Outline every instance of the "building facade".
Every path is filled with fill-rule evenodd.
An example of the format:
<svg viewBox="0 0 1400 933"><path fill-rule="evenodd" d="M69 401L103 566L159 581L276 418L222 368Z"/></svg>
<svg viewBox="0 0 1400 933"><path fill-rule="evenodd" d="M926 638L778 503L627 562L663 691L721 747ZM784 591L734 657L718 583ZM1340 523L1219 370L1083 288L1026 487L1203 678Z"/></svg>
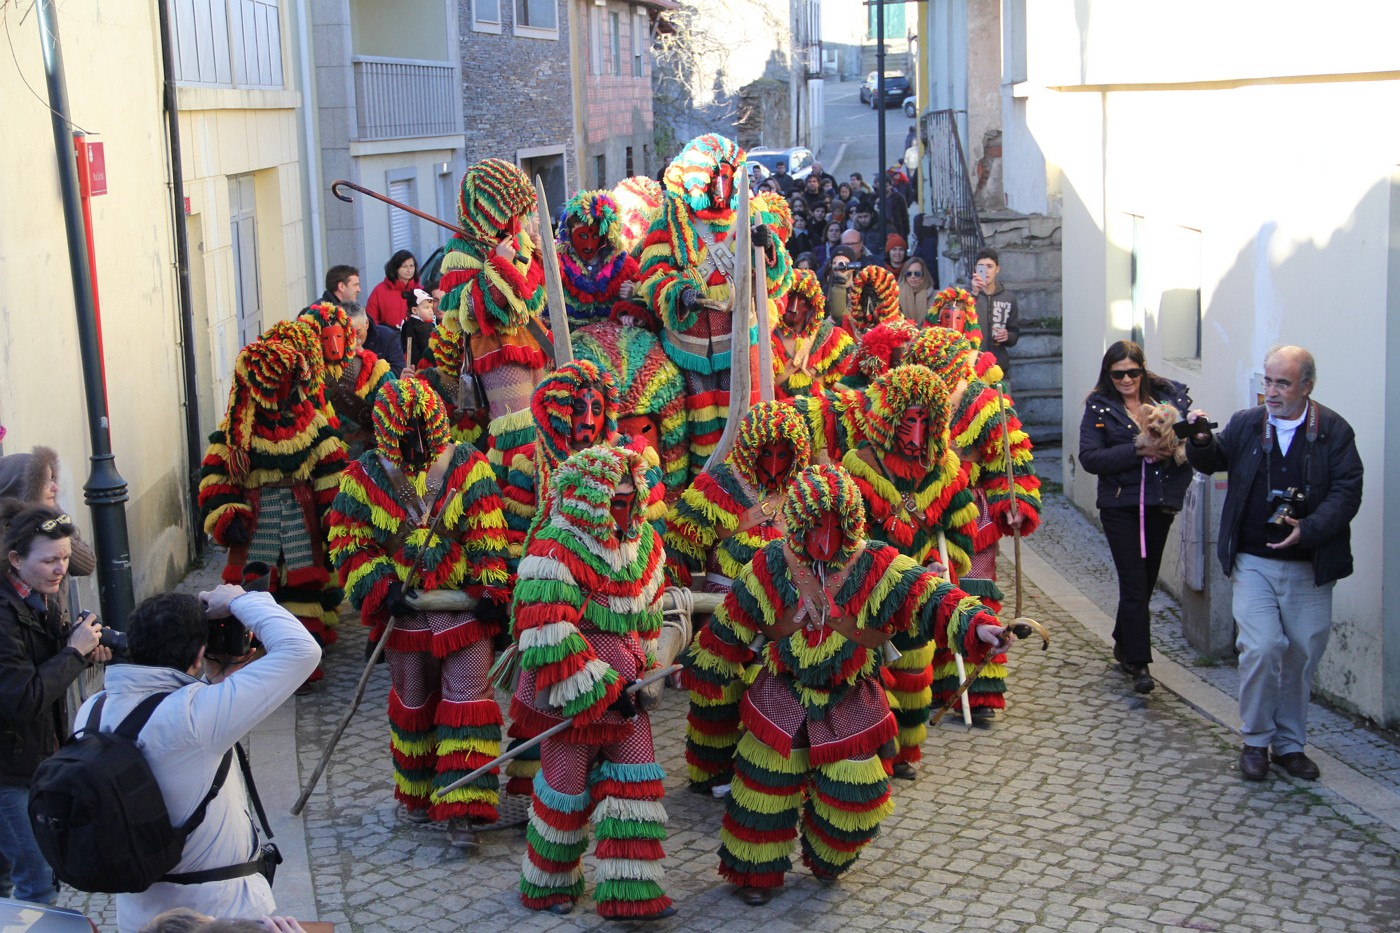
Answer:
<svg viewBox="0 0 1400 933"><path fill-rule="evenodd" d="M572 0L573 21L580 25L572 33L572 54L577 103L579 181L575 188L611 188L622 179L634 175L654 176L662 163L655 151L652 82L653 63L652 48L656 15L674 5L668 1L629 4L618 0Z"/></svg>

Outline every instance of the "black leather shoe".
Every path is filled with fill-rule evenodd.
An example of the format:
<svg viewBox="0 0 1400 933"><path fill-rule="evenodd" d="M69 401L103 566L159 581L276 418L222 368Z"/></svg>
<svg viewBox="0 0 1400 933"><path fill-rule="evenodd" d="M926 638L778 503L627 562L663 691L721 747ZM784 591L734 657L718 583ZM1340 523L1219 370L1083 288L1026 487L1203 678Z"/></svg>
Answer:
<svg viewBox="0 0 1400 933"><path fill-rule="evenodd" d="M982 728L990 728L996 716L996 710L990 707L972 707L970 711L970 715L973 725Z"/></svg>
<svg viewBox="0 0 1400 933"><path fill-rule="evenodd" d="M1140 694L1146 694L1152 692L1156 685L1154 680L1148 670L1148 665L1144 664L1138 666L1133 676L1133 687L1134 691Z"/></svg>
<svg viewBox="0 0 1400 933"><path fill-rule="evenodd" d="M606 918L611 921L618 922L649 922L667 919L676 915L677 909L673 906L669 906L656 913L640 916L610 916Z"/></svg>
<svg viewBox="0 0 1400 933"><path fill-rule="evenodd" d="M892 776L897 779L911 781L915 780L917 776L917 771L911 763L907 762L898 762L893 765Z"/></svg>
<svg viewBox="0 0 1400 933"><path fill-rule="evenodd" d="M773 895L772 888L741 887L736 892L737 896L746 904L750 906L761 906L770 902Z"/></svg>
<svg viewBox="0 0 1400 933"><path fill-rule="evenodd" d="M1269 769L1268 751L1266 747L1251 746L1246 744L1243 747L1239 761L1239 769L1244 778L1253 781L1262 781L1267 778Z"/></svg>
<svg viewBox="0 0 1400 933"><path fill-rule="evenodd" d="M1317 780L1320 776L1320 769L1316 763L1306 756L1302 751L1279 755L1271 755L1272 762L1281 765L1287 773L1296 778L1307 780Z"/></svg>
<svg viewBox="0 0 1400 933"><path fill-rule="evenodd" d="M572 913L575 906L573 902L561 902L550 905L547 909L550 912L557 915L568 915Z"/></svg>

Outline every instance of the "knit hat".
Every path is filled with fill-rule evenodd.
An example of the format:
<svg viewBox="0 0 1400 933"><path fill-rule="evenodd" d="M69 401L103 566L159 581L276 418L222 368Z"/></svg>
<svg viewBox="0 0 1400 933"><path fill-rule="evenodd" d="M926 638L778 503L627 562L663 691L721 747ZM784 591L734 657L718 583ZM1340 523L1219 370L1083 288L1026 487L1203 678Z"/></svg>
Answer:
<svg viewBox="0 0 1400 933"><path fill-rule="evenodd" d="M898 248L907 249L907 242L904 237L896 233L890 233L887 237L885 245L886 252L898 247Z"/></svg>

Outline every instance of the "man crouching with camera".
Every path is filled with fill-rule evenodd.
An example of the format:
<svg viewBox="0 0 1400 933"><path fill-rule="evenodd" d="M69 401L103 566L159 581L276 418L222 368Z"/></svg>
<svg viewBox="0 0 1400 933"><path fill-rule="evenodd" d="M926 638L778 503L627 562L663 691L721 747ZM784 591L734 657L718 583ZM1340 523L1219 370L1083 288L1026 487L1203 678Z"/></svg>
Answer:
<svg viewBox="0 0 1400 933"><path fill-rule="evenodd" d="M1192 411L1185 420L1205 429L1191 435L1185 451L1192 466L1206 475L1228 469L1228 486L1221 519L1218 552L1224 571L1232 582L1240 677L1239 697L1244 743L1238 766L1245 779L1262 782L1269 775L1270 757L1293 777L1315 781L1320 769L1304 752L1311 680L1326 648L1332 622L1332 598L1335 581L1353 573L1349 525L1360 508L1363 468L1351 426L1338 414L1311 399L1317 372L1312 354L1298 346L1270 349L1264 360L1264 405L1237 412L1219 435L1209 432L1205 412Z"/></svg>
<svg viewBox="0 0 1400 933"><path fill-rule="evenodd" d="M225 756L239 740L288 699L318 666L322 651L303 625L265 592L248 592L238 585L227 584L200 595L166 594L144 600L132 614L126 635L131 663L109 666L105 677L107 698L101 713L101 731L112 731L145 697L168 692L139 733L138 743L160 787L172 824L183 826L209 793ZM116 895L120 931L136 931L158 913L179 906L222 918L259 918L276 912L269 880L261 873L262 849L246 804L245 780L234 762L217 794L209 801L203 820L185 840L183 855L171 874L186 875L236 867L245 874L221 880L187 883L157 882L142 893ZM251 664L250 635L257 638L266 652ZM78 713L77 722L85 722L92 699Z"/></svg>

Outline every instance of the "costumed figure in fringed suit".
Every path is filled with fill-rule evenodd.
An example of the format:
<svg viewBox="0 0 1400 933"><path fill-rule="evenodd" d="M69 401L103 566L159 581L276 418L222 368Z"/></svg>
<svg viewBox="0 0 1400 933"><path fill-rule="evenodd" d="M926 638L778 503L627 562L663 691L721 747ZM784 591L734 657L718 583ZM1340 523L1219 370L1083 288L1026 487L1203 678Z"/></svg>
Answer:
<svg viewBox="0 0 1400 933"><path fill-rule="evenodd" d="M487 159L470 166L462 180L459 201L459 224L471 237L454 236L447 244L439 287L446 292L440 303L445 316L428 342L432 365L421 372L447 403L454 439L488 447L480 441L484 430L507 463L521 442L519 431L529 427L529 396L551 362L531 329L544 333L539 318L546 306L543 269L534 242L523 227L535 208L535 191L522 171L501 159Z"/></svg>
<svg viewBox="0 0 1400 933"><path fill-rule="evenodd" d="M976 300L967 290L953 286L938 291L925 318L925 324L941 326L959 333L971 346L974 351L980 351L982 340L982 334L976 311Z"/></svg>
<svg viewBox="0 0 1400 933"><path fill-rule="evenodd" d="M270 588L279 604L298 617L322 646L334 643L337 634L330 625L344 594L330 583L323 516L335 495L339 474L345 463L345 446L321 409L320 390L324 371L319 344L310 325L284 321L268 335L244 347L236 360L226 416L211 436L200 473L199 502L205 531L229 552L222 580L242 584L244 565L259 560L274 568ZM319 666L309 680L318 680L324 675Z"/></svg>
<svg viewBox="0 0 1400 933"><path fill-rule="evenodd" d="M612 196L607 191L581 191L568 200L564 208L563 230L557 240L557 249L568 319L572 330L607 318L646 326L650 312L632 299L641 271L636 260L622 245L622 222Z"/></svg>
<svg viewBox="0 0 1400 933"><path fill-rule="evenodd" d="M502 613L486 614L486 603L504 604L509 598L504 515L491 467L473 445L452 443L442 400L424 381L409 379L385 384L375 401L372 418L377 447L345 469L329 518L331 556L353 604L378 640L391 616L395 619L386 647L392 685L388 705L396 797L402 804L401 816L412 823L447 820L450 842L470 846L469 824L497 821L498 781L494 772L444 794L440 790L499 755L502 720L488 676ZM417 611L405 599L408 586L417 592L462 591L480 603L473 611Z"/></svg>
<svg viewBox="0 0 1400 933"><path fill-rule="evenodd" d="M318 302L301 311L299 319L312 325L319 335L326 376L324 388L325 414L337 428L347 448L347 459L355 460L374 443L371 416L373 402L381 386L394 378L387 363L371 351L355 347L354 331L346 313L339 305Z"/></svg>
<svg viewBox="0 0 1400 933"><path fill-rule="evenodd" d="M640 252L640 246L651 224L660 211L663 197L661 184L654 178L647 176L632 176L622 180L611 192L618 209L621 222L622 247L635 256Z"/></svg>
<svg viewBox="0 0 1400 933"><path fill-rule="evenodd" d="M600 322L574 333L574 348L577 358L590 360L602 370L610 372L618 387L618 429L620 433L642 441L655 450L661 467L664 498L668 503L675 502L689 481L689 456L684 383L680 370L665 355L656 336L641 328L610 322Z"/></svg>
<svg viewBox="0 0 1400 933"><path fill-rule="evenodd" d="M975 526L976 507L962 466L948 439L948 405L946 391L938 377L925 367L902 365L877 378L865 393L863 441L842 459L867 505L873 532L918 563L939 566L939 532L945 535L950 567L938 570L953 581L969 570ZM887 666L884 675L899 726L894 776L913 779L930 711L935 645L904 633L893 641L901 656Z"/></svg>
<svg viewBox="0 0 1400 933"><path fill-rule="evenodd" d="M691 450L691 476L698 475L718 442L728 417L733 312L729 309L739 263L733 252L738 201L733 183L745 156L734 141L709 133L690 141L664 172L664 206L644 239L640 258L643 280L637 296L662 323L662 348L685 374ZM785 247L761 222L753 228L755 247L763 248L768 298L784 295L792 283L792 267ZM750 385L760 384L755 371Z"/></svg>
<svg viewBox="0 0 1400 933"><path fill-rule="evenodd" d="M810 464L810 442L800 416L791 406L778 402L762 402L746 413L733 449L725 461L701 473L666 518L667 576L677 585L695 588L699 574L704 573L703 590L728 594L736 578L764 545L787 534L783 508L793 478ZM709 700L693 699L687 727L686 756L691 787L703 791L727 782L732 767L731 754L738 737L729 715L730 701L717 702L713 711Z"/></svg>
<svg viewBox="0 0 1400 933"><path fill-rule="evenodd" d="M872 380L904 362L905 349L921 329L903 317L879 324L865 333L856 346L845 373L839 382L841 386L857 390L865 390Z"/></svg>
<svg viewBox="0 0 1400 933"><path fill-rule="evenodd" d="M832 385L843 375L854 344L848 333L825 317L825 298L815 274L809 270L796 270L793 287L779 303L779 310L771 337L775 394L779 399L812 394L814 385Z"/></svg>
<svg viewBox="0 0 1400 933"><path fill-rule="evenodd" d="M571 727L541 743L541 770L536 774L520 888L524 906L567 914L584 891L581 858L588 845L588 823L593 820L597 838L594 899L600 916L622 919L658 919L675 913L661 887L665 812L661 804L664 774L655 759L649 716L623 691L653 667L655 645L662 626L663 550L659 535L644 519L645 463L636 450L595 446L570 457L552 473L548 521L538 528L520 565L513 614L522 672L511 706L512 719L535 735L571 716Z"/></svg>
<svg viewBox="0 0 1400 933"><path fill-rule="evenodd" d="M892 807L887 765L897 728L878 675L886 645L895 635L918 643L951 644L974 664L1001 645L1002 629L980 603L889 545L867 539L860 491L844 469L813 465L798 474L784 506L787 535L764 546L741 572L711 623L696 636L684 678L692 699L692 713L731 744L717 751L733 757L733 779L720 834L720 873L751 906L766 903L791 867L791 845L801 826L803 861L819 880L828 884L850 868ZM762 666L752 686L743 688L745 666L757 659Z"/></svg>
<svg viewBox="0 0 1400 933"><path fill-rule="evenodd" d="M999 538L1013 534L1017 523L1023 536L1033 533L1040 523L1040 482L1034 470L1031 440L1023 428L1010 397L1003 394L999 400L996 388L977 377L973 363L980 355L956 332L942 326L926 328L909 347L909 357L936 372L949 393L950 440L962 463L978 509L970 570L959 579L959 585L999 613L1004 595L995 580ZM1006 658L1000 655L984 668L967 692L974 724L989 725L998 709L1005 709ZM960 683L954 658L941 650L934 659L933 703L940 706L955 694ZM1003 437L1002 414L1004 408L1015 489L1007 468L1007 444ZM1013 493L1018 501L1014 520L1011 505Z"/></svg>
<svg viewBox="0 0 1400 933"><path fill-rule="evenodd" d="M861 340L865 333L879 324L901 317L902 313L898 303L898 282L890 271L881 265L864 265L852 278L848 311L842 323L856 341Z"/></svg>

